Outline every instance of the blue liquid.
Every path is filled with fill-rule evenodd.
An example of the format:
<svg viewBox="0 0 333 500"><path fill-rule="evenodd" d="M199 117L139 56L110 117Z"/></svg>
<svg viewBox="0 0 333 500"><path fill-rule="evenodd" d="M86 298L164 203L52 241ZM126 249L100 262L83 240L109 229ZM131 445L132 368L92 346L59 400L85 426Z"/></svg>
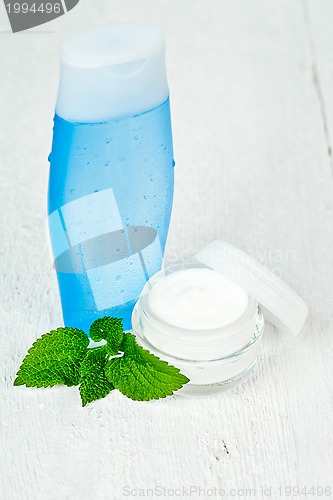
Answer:
<svg viewBox="0 0 333 500"><path fill-rule="evenodd" d="M147 112L131 117L100 123L78 123L65 121L56 115L54 119L54 131L50 167L48 206L50 233L56 268L65 325L80 328L88 333L90 324L99 317L107 315L124 318L124 328L131 329L131 314L138 297L146 281L161 268L171 214L174 178L174 168L169 99L164 104Z"/></svg>

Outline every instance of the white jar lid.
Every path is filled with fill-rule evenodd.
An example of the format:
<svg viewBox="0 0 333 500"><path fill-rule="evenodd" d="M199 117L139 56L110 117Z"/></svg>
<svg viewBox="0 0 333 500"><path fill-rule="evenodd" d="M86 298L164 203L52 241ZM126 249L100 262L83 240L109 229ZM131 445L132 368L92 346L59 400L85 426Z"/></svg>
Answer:
<svg viewBox="0 0 333 500"><path fill-rule="evenodd" d="M62 48L60 80L56 111L59 116L69 121L84 122L99 122L136 114L150 110L162 104L168 97L168 88L165 64L165 42L163 34L160 30L154 27L135 23L117 23L108 25L97 26L78 33L66 40Z"/></svg>
<svg viewBox="0 0 333 500"><path fill-rule="evenodd" d="M276 326L288 329L293 335L297 335L301 330L305 322L308 312L308 308L304 301L284 282L275 274L263 265L239 249L221 240L217 240L210 243L195 256L196 259L216 271L220 272L234 283L245 290L248 294L260 304L265 318L270 322Z"/></svg>

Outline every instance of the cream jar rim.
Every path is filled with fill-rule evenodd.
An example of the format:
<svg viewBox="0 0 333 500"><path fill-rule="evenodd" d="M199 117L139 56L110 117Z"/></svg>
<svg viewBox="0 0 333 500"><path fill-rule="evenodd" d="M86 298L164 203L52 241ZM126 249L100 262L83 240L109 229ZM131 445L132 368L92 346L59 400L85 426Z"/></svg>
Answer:
<svg viewBox="0 0 333 500"><path fill-rule="evenodd" d="M242 356L252 349L260 340L264 332L264 328L265 322L264 317L259 305L257 306L257 322L254 330L246 345L229 354L210 359L193 359L187 358L168 352L151 342L144 334L144 333L140 327L134 330L139 339L143 347L148 349L152 352L163 355L171 359L173 359L189 365L196 364L200 366L206 363L214 363L219 364L222 362L230 360ZM133 312L133 316L140 315L136 305Z"/></svg>
<svg viewBox="0 0 333 500"><path fill-rule="evenodd" d="M150 290L154 285L153 282L163 278L167 274L185 269L198 268L204 268L214 270L210 267L198 261L188 261L190 262L178 263L168 267L156 273L148 280L143 289L138 301L142 307L143 312L150 321L151 319L168 330L177 330L177 337L180 333L183 338L182 340L188 336L193 343L193 337L201 337L203 330L199 329L186 328L177 326L162 319L153 310L149 304L148 298ZM248 303L243 313L235 320L223 326L214 328L204 329L206 337L205 342L206 343L209 335L209 340L215 340L222 337L226 339L230 336L234 335L236 329L240 328L251 320L252 316L257 313L258 305L257 301L247 294L248 298Z"/></svg>

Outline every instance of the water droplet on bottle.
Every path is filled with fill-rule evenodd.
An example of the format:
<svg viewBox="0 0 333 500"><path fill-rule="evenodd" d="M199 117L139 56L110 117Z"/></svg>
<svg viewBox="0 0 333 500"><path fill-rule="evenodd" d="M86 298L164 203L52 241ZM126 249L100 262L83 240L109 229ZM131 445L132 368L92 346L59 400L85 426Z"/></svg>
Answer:
<svg viewBox="0 0 333 500"><path fill-rule="evenodd" d="M100 191L97 189L93 191L96 193Z"/></svg>
<svg viewBox="0 0 333 500"><path fill-rule="evenodd" d="M122 277L121 275L117 275L116 278L117 281L119 281L123 278Z"/></svg>
<svg viewBox="0 0 333 500"><path fill-rule="evenodd" d="M175 167L175 161L173 159L172 163L172 167Z"/></svg>
<svg viewBox="0 0 333 500"><path fill-rule="evenodd" d="M150 180L150 182L154 182L154 178L151 177Z"/></svg>
<svg viewBox="0 0 333 500"><path fill-rule="evenodd" d="M147 196L145 194L143 198L146 200L147 198Z"/></svg>
<svg viewBox="0 0 333 500"><path fill-rule="evenodd" d="M89 160L87 163L86 161L86 165L90 165L90 164Z"/></svg>
<svg viewBox="0 0 333 500"><path fill-rule="evenodd" d="M136 135L135 137L134 135L134 139L136 142L139 138L140 137Z"/></svg>
<svg viewBox="0 0 333 500"><path fill-rule="evenodd" d="M108 144L113 140L110 138L106 138L105 140L106 144Z"/></svg>
<svg viewBox="0 0 333 500"><path fill-rule="evenodd" d="M106 167L110 165L110 162L106 162L105 161L104 166L106 166Z"/></svg>

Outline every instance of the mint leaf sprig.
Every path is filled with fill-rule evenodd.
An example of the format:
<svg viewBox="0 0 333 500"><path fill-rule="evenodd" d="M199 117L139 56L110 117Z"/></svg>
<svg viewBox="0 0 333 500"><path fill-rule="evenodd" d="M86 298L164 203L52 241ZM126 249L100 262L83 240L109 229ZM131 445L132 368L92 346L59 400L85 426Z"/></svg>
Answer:
<svg viewBox="0 0 333 500"><path fill-rule="evenodd" d="M83 407L90 402L106 397L112 390L117 389L131 400L144 401L162 398L171 395L189 381L180 371L143 348L137 343L135 335L123 331L122 319L107 317L97 319L91 324L89 332L91 339L96 342L105 341L104 345L89 348L89 338L83 330L67 327L62 327L45 334L35 341L24 359L14 382L14 386L25 385L29 387L47 387L62 384L69 386L78 385Z"/></svg>

